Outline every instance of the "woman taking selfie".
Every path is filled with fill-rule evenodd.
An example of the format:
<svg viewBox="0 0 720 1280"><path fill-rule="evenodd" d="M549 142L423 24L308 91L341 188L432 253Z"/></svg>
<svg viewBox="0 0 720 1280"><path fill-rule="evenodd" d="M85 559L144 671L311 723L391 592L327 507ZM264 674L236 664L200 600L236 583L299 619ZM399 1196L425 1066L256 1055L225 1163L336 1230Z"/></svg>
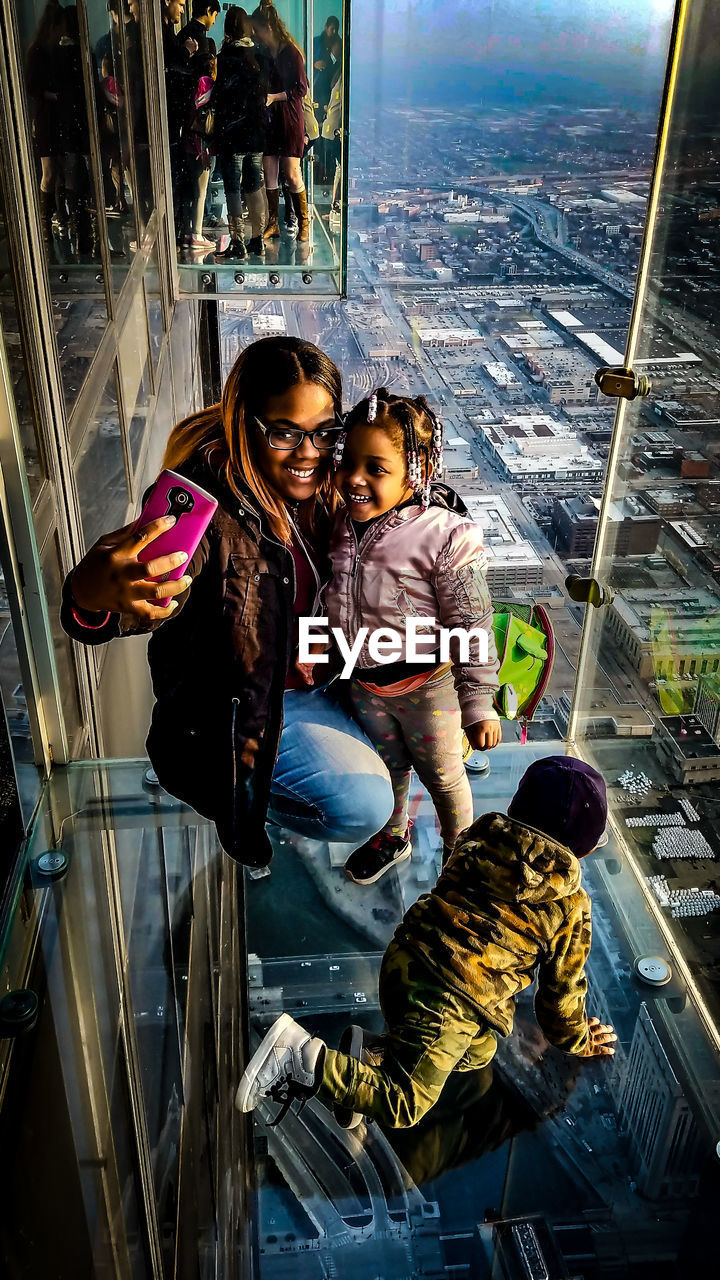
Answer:
<svg viewBox="0 0 720 1280"><path fill-rule="evenodd" d="M325 554L329 518L333 505L331 466L342 404L340 371L317 347L299 338L260 339L240 354L226 381L221 402L183 420L170 434L163 464L216 497L219 505L184 575L176 581L150 582L183 563L177 554L141 563L138 556L175 521L163 517L138 530L134 523L99 539L65 581L61 622L69 634L84 644L100 644L122 635L153 632L147 650L156 699L146 748L162 786L214 822L226 853L249 867L267 866L273 853L264 828L269 804L277 821L302 834L360 845L384 825L394 804L387 770L359 727L322 690L309 690L295 662L297 619L317 611L321 584L326 577Z"/></svg>

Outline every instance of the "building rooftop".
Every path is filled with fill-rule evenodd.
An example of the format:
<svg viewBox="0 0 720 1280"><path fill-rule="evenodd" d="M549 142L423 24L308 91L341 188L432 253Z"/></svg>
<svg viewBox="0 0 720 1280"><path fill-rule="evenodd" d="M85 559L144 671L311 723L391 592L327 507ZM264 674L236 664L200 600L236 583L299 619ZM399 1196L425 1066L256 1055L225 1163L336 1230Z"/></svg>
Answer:
<svg viewBox="0 0 720 1280"><path fill-rule="evenodd" d="M720 748L698 719L692 714L660 717L660 723L666 734L671 740L678 754L687 760L709 758L720 755Z"/></svg>
<svg viewBox="0 0 720 1280"><path fill-rule="evenodd" d="M503 498L492 494L473 495L463 495L463 500L472 519L482 526L489 567L507 565L542 566L541 558L529 542L523 538Z"/></svg>

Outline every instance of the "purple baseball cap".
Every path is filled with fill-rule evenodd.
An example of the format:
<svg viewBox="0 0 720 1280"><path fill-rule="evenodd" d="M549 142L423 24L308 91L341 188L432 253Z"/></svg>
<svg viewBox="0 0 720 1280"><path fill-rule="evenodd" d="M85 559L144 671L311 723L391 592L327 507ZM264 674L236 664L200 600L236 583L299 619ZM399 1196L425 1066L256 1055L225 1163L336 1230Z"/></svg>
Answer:
<svg viewBox="0 0 720 1280"><path fill-rule="evenodd" d="M596 847L604 835L607 818L607 801L605 781L600 773L585 762L570 756L550 756L539 759L529 766L522 778L508 808L508 815L515 820L528 823L570 849L579 857L583 857Z"/></svg>

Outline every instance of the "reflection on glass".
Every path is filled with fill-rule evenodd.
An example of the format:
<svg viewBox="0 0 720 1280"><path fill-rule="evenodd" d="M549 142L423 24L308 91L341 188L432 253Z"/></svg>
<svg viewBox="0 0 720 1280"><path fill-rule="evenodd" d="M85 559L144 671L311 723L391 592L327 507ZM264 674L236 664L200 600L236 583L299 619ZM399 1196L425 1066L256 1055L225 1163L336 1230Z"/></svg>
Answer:
<svg viewBox="0 0 720 1280"><path fill-rule="evenodd" d="M30 821L40 790L41 776L34 760L34 751L26 696L19 662L17 640L11 614L4 573L0 570L0 696L6 719L14 758L22 811L26 823Z"/></svg>
<svg viewBox="0 0 720 1280"><path fill-rule="evenodd" d="M91 156L91 138L96 115L91 73L84 24L80 21L77 6L34 0L15 6L25 68L25 80L36 165L41 232L48 265L63 383L69 410L73 404L86 369L96 350L108 319L104 292L98 214L103 205Z"/></svg>
<svg viewBox="0 0 720 1280"><path fill-rule="evenodd" d="M86 547L90 547L104 531L124 525L128 499L125 459L119 415L115 375L113 371L96 412L85 433L75 460L75 471L81 517Z"/></svg>
<svg viewBox="0 0 720 1280"><path fill-rule="evenodd" d="M60 624L61 593L64 574L61 569L60 551L57 535L50 536L41 554L41 568L46 597L59 683L61 705L70 749L74 749L81 724L80 703L74 653L72 643Z"/></svg>
<svg viewBox="0 0 720 1280"><path fill-rule="evenodd" d="M16 298L11 283L11 272L3 269L0 287L0 335L11 381L15 411L22 448L23 458L30 498L34 502L47 476L45 461L37 431L33 404L27 377L27 365ZM8 243L6 237L6 226L0 202L0 251L4 267L8 266Z"/></svg>
<svg viewBox="0 0 720 1280"><path fill-rule="evenodd" d="M129 419L128 430L128 436L131 464L133 472L138 462L146 426L150 395L149 367L146 361L138 386L135 406Z"/></svg>
<svg viewBox="0 0 720 1280"><path fill-rule="evenodd" d="M315 164L314 177L316 206L322 209L322 217L327 220L329 228L334 234L340 231L342 179L342 137L344 104L343 63L343 47L339 19L334 13L326 17L326 5L315 2L314 7L315 27L318 33L314 38L313 63L313 95L320 134L315 144Z"/></svg>
<svg viewBox="0 0 720 1280"><path fill-rule="evenodd" d="M306 6L296 0L276 6L266 3L250 12L235 5L194 4L192 20L184 24L180 4L162 1L165 84L170 125L169 141L176 234L182 267L231 266L242 263L251 270L271 265L337 271L340 254L329 233L339 231L341 175L340 164L344 89L341 18L315 14L319 26L310 51L305 48L311 24ZM320 206L313 204L313 165L324 183Z"/></svg>
<svg viewBox="0 0 720 1280"><path fill-rule="evenodd" d="M244 1213L242 1184L248 1174L230 1091L238 1054L237 1018L243 1004L237 965L240 886L206 827L181 806L157 808L158 792L143 790L144 765L73 765L51 780L29 852L30 865L55 841L69 857L69 869L57 892L30 884L3 943L2 990L26 986L39 994L38 1025L13 1041L0 1037L0 1137L3 1153L3 1196L0 1202L0 1246L8 1275L28 1277L169 1277L187 1275L248 1275L249 1235ZM40 1231L37 1227L37 1205L27 1186L51 1200Z"/></svg>
<svg viewBox="0 0 720 1280"><path fill-rule="evenodd" d="M148 315L143 303L143 293L137 292L120 340L118 354L123 413L129 436L129 451L132 471L136 465L142 441L150 394L150 383L148 349Z"/></svg>
<svg viewBox="0 0 720 1280"><path fill-rule="evenodd" d="M123 267L128 267L136 236L130 153L130 125L128 117L127 93L128 73L126 47L126 38L130 15L125 0L86 0L87 20L93 56L94 84L102 176L102 187L113 278L119 288L124 276Z"/></svg>
<svg viewBox="0 0 720 1280"><path fill-rule="evenodd" d="M165 328L157 260L157 248L154 244L151 253L147 266L144 279L150 347L153 369L156 369L162 344Z"/></svg>

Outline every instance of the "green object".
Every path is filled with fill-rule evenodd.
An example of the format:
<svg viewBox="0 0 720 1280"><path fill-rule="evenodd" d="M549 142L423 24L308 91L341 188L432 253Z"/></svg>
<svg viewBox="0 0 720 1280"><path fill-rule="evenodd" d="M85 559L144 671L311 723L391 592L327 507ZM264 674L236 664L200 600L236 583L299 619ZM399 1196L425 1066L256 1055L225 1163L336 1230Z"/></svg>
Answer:
<svg viewBox="0 0 720 1280"><path fill-rule="evenodd" d="M554 638L551 624L545 610L540 606L495 601L493 605L493 629L499 662L498 678L500 687L495 697L495 709L502 718L527 720L531 719L544 693L551 673L554 656Z"/></svg>

